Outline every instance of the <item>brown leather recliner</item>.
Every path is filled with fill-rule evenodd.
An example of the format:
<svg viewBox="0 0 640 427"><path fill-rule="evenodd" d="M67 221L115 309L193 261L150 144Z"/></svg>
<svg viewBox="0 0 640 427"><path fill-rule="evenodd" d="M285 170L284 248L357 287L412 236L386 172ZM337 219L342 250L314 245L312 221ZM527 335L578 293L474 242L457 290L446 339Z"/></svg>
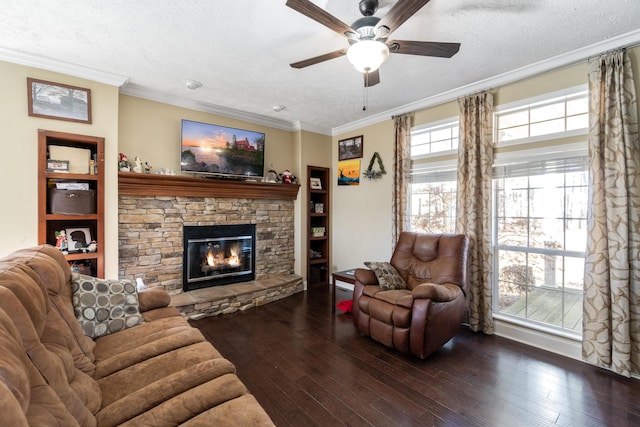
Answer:
<svg viewBox="0 0 640 427"><path fill-rule="evenodd" d="M460 330L465 310L465 298L468 288L467 272L468 238L464 235L430 235L412 232L403 232L400 236L390 262L407 284L407 289L382 290L373 271L365 269L356 269L353 299L353 321L358 331L387 346L423 359L439 349Z"/></svg>

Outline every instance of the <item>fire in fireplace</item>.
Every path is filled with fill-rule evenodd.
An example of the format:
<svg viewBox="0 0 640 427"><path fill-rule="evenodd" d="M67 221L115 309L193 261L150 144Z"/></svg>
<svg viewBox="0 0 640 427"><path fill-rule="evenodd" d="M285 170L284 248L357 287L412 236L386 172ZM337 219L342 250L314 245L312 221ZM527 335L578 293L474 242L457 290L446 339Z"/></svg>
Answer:
<svg viewBox="0 0 640 427"><path fill-rule="evenodd" d="M254 280L255 276L255 240L256 230L254 224L242 224L240 225L185 226L183 231L184 239L183 274L183 290L188 291L200 288Z"/></svg>

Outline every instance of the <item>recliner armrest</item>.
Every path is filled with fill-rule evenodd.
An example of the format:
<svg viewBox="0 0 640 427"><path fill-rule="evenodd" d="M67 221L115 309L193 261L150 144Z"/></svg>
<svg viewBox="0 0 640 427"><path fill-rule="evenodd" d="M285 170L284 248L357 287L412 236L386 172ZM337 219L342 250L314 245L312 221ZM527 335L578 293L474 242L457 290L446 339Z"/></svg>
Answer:
<svg viewBox="0 0 640 427"><path fill-rule="evenodd" d="M161 287L153 287L138 291L138 296L139 308L141 313L160 308L168 307L171 302L171 297L165 289Z"/></svg>
<svg viewBox="0 0 640 427"><path fill-rule="evenodd" d="M438 302L447 302L455 300L462 292L461 288L457 285L449 283L445 284L424 283L415 287L412 291L412 293L415 299L431 299Z"/></svg>
<svg viewBox="0 0 640 427"><path fill-rule="evenodd" d="M378 280L376 276L373 271L369 270L370 269L357 268L354 274L356 281L357 281L364 285L379 285Z"/></svg>

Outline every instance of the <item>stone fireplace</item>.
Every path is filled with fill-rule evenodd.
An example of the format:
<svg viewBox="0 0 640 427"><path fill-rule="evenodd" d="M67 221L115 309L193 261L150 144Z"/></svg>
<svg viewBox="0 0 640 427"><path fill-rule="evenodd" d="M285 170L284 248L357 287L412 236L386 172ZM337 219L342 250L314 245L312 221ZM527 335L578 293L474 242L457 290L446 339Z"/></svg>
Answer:
<svg viewBox="0 0 640 427"><path fill-rule="evenodd" d="M172 296L172 303L188 318L224 314L265 304L303 290L302 276L294 274L294 203L299 187L294 185L224 181L185 177L119 173L119 277L133 280L140 278L149 286L163 286ZM250 225L254 230L252 262L253 277L249 280L205 288L198 283L186 293L183 288L185 247L183 230L193 227L211 227L228 224L236 232L235 226ZM225 248L226 255L217 254L219 258L229 258L229 251ZM201 242L206 253L207 244L215 242ZM230 274L232 269L226 269L223 274ZM209 274L219 276L211 268Z"/></svg>
<svg viewBox="0 0 640 427"><path fill-rule="evenodd" d="M236 225L183 226L183 291L187 292L192 290L241 282L251 281L255 279L255 224L240 224Z"/></svg>

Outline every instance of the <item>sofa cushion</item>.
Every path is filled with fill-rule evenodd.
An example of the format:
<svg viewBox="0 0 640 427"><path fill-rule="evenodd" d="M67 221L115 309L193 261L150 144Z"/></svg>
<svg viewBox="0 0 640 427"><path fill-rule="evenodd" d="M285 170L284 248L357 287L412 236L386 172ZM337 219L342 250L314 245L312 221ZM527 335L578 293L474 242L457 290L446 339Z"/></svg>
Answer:
<svg viewBox="0 0 640 427"><path fill-rule="evenodd" d="M384 290L397 289L406 289L407 285L405 281L393 266L388 262L365 262L364 264L374 272L378 280L380 288Z"/></svg>
<svg viewBox="0 0 640 427"><path fill-rule="evenodd" d="M180 334L185 330L192 328L186 319L181 316L173 316L156 320L152 322L144 323L134 328L130 328L115 334L106 335L95 340L96 346L94 351L96 364L100 363L112 357L116 357L123 353L136 349L145 344L155 342L164 337L170 337L176 334ZM202 335L202 341L206 340Z"/></svg>
<svg viewBox="0 0 640 427"><path fill-rule="evenodd" d="M139 409L140 414L131 419L132 424L144 426L175 425L180 425L205 411L247 394L248 390L235 374L227 373L215 366L225 359L220 359L217 363L208 361L194 367L181 371L185 375L191 372L196 373L190 385L185 387L179 378L174 378L179 382L174 386L157 384L159 395L163 395L163 399L156 405L143 411ZM254 424L241 424L237 417L237 413L227 413L233 421L229 420L234 426L253 426ZM199 425L220 426L220 423L204 423ZM131 411L133 405L126 405L126 410ZM211 378L207 378L211 375L215 375Z"/></svg>
<svg viewBox="0 0 640 427"><path fill-rule="evenodd" d="M215 406L182 423L181 427L215 426L220 427L253 426L251 427L269 426L273 426L273 422L261 408L254 396L250 394L245 394L237 398L225 402Z"/></svg>
<svg viewBox="0 0 640 427"><path fill-rule="evenodd" d="M21 427L30 425L34 426L47 425L78 425L77 421L72 416L50 386L46 384L39 371L30 359L22 343L22 338L11 315L0 308L0 401L1 425Z"/></svg>
<svg viewBox="0 0 640 427"><path fill-rule="evenodd" d="M145 312L151 310L164 308L169 306L171 302L171 298L164 288L158 287L144 289L138 292L139 307L141 312Z"/></svg>
<svg viewBox="0 0 640 427"><path fill-rule="evenodd" d="M11 318L4 310L0 310L0 347L2 356L0 359L0 377L3 381L0 385L5 385L9 388L5 390L0 390L0 402L7 403L11 400L18 406L24 414L29 406L29 376L26 367L27 357L21 338Z"/></svg>
<svg viewBox="0 0 640 427"><path fill-rule="evenodd" d="M205 340L199 330L191 327L184 327L179 330L174 329L172 334L164 336L156 334L154 339L148 342L142 342L134 348L121 352L106 359L98 361L96 364L95 379L99 379L134 365L180 348L189 346L193 344L204 342ZM217 357L220 357L216 350Z"/></svg>
<svg viewBox="0 0 640 427"><path fill-rule="evenodd" d="M53 311L57 312L64 323L70 335L70 348L76 368L92 376L95 369L93 351L95 344L93 340L83 334L80 325L76 319L71 301L72 297L70 282L71 273L67 261L59 250L49 245L41 245L36 247L24 249L14 252L9 258L14 262L20 262L27 266L39 276L47 292L49 301Z"/></svg>
<svg viewBox="0 0 640 427"><path fill-rule="evenodd" d="M125 280L105 280L72 272L73 304L76 316L82 327L83 333L93 339L142 324L142 317L140 313L136 287L132 282Z"/></svg>
<svg viewBox="0 0 640 427"><path fill-rule="evenodd" d="M157 356L101 379L99 382L103 390L103 408L97 415L99 425L116 425L135 417L181 394L226 374L235 374L235 368L227 359L216 357L217 352L207 341L179 349ZM187 407L192 405L188 402L183 402ZM237 393L226 399L237 397ZM217 403L209 401L209 406Z"/></svg>
<svg viewBox="0 0 640 427"><path fill-rule="evenodd" d="M44 289L39 282L38 276L31 272L32 276L19 274L18 271L7 270L0 273L0 310L4 310L9 316L17 327L26 354L30 362L40 374L49 391L42 391L46 395L53 394L63 406L65 414L74 419L81 425L90 425L95 424L95 420L91 412L70 385L67 368L74 369L71 354L65 349L59 349L67 354L69 363L65 366L65 361L60 358L60 354L51 351L40 339L49 335L48 328L44 321L40 322L41 315L35 315L39 311L46 313L47 304L40 304L40 296L44 293ZM11 273L15 273L15 280L7 281ZM26 271L30 271L24 265L20 265ZM33 394L30 399L30 405L33 401ZM31 280L35 277L38 281ZM57 410L53 405L52 410Z"/></svg>

